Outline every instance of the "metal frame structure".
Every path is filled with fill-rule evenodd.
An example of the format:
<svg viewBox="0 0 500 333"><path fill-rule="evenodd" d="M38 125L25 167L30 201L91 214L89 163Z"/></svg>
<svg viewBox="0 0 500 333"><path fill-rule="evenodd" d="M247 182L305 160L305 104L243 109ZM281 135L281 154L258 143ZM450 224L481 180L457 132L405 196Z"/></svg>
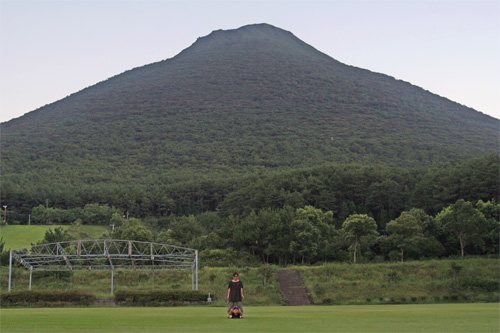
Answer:
<svg viewBox="0 0 500 333"><path fill-rule="evenodd" d="M111 293L113 293L113 275L115 269L144 270L192 270L192 290L198 290L198 250L159 243L125 240L97 239L99 240L80 240L36 245L29 247L10 250L9 267L8 292L11 292L12 258L30 271L29 285L31 291L32 271L96 271L111 270Z"/></svg>

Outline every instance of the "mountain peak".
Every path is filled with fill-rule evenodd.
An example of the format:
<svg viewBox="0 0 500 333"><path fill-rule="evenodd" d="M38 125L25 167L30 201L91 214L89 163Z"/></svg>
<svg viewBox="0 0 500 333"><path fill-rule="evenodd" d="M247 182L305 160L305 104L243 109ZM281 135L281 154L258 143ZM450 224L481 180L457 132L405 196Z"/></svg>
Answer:
<svg viewBox="0 0 500 333"><path fill-rule="evenodd" d="M284 35L294 35L290 32L282 29L266 23L261 23L257 24L252 24L246 25L236 29L232 29L224 30L221 29L213 31L210 35L219 35L223 34L228 35L236 35L238 36L251 35L259 37L265 37L269 38L270 36L277 35L282 37Z"/></svg>
<svg viewBox="0 0 500 333"><path fill-rule="evenodd" d="M255 52L260 52L264 49L284 50L288 52L309 52L313 50L317 52L314 48L300 40L290 32L266 23L246 25L236 29L212 31L209 35L203 37L199 37L193 45L181 52L178 56L182 55L191 54L197 56L204 52L212 50L221 50L227 53L234 51Z"/></svg>

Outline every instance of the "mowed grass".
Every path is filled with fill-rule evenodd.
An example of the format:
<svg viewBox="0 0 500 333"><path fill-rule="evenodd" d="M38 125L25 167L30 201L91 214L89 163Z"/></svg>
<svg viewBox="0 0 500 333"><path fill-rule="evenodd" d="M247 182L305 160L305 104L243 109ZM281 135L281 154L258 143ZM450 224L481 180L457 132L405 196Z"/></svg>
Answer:
<svg viewBox="0 0 500 333"><path fill-rule="evenodd" d="M4 249L14 249L28 247L44 238L46 230L53 228L62 227L65 229L69 229L71 225L6 225L4 226L0 226L0 235L5 242ZM91 236L91 238L98 238L107 230L107 226L89 225L83 226L83 230Z"/></svg>
<svg viewBox="0 0 500 333"><path fill-rule="evenodd" d="M245 307L245 319L235 320L225 319L225 307L184 307L128 308L120 307L98 308L17 308L1 309L1 332L8 332L185 332L499 332L499 303L476 303L472 304L394 305L330 306L286 307L287 306Z"/></svg>

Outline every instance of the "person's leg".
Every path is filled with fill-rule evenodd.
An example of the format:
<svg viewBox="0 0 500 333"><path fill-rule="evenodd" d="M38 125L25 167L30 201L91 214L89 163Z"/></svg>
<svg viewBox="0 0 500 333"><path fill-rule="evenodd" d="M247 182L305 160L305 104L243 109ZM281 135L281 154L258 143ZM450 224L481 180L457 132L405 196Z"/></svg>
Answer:
<svg viewBox="0 0 500 333"><path fill-rule="evenodd" d="M242 301L238 301L240 302L237 302L237 305L239 309L241 314L241 318L243 318L243 310Z"/></svg>
<svg viewBox="0 0 500 333"><path fill-rule="evenodd" d="M234 306L235 302L228 302L228 308L227 312L228 313L227 315L229 319L230 316L230 312L231 310Z"/></svg>

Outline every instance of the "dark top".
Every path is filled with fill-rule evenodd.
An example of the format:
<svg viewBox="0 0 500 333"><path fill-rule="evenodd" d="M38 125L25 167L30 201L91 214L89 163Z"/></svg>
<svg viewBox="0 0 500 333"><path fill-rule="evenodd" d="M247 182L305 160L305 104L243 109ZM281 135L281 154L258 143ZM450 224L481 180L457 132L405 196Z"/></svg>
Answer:
<svg viewBox="0 0 500 333"><path fill-rule="evenodd" d="M242 287L243 289L243 285L242 281L235 282L231 281L230 280L228 287L229 290L230 288L229 298L229 302L237 302L242 301L241 292Z"/></svg>

